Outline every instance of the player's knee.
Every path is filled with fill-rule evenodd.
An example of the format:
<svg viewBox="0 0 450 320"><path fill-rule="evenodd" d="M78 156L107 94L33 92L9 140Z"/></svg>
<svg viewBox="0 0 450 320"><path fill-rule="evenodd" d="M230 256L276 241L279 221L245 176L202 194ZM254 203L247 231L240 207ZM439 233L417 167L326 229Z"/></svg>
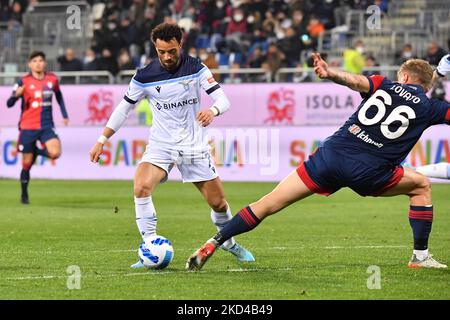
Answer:
<svg viewBox="0 0 450 320"><path fill-rule="evenodd" d="M53 160L55 160L59 158L61 156L61 152L59 151L48 151L48 157Z"/></svg>
<svg viewBox="0 0 450 320"><path fill-rule="evenodd" d="M142 181L136 181L134 185L134 195L138 198L147 197L151 195L151 189L148 184L147 184Z"/></svg>
<svg viewBox="0 0 450 320"><path fill-rule="evenodd" d="M22 169L25 170L30 170L33 164L32 161L23 161L22 164Z"/></svg>
<svg viewBox="0 0 450 320"><path fill-rule="evenodd" d="M415 183L416 187L412 193L412 195L428 196L431 195L431 183L429 179L425 176L420 174L421 175L417 175L415 179Z"/></svg>
<svg viewBox="0 0 450 320"><path fill-rule="evenodd" d="M424 194L431 194L431 183L428 177L423 176L419 184L419 188L421 189Z"/></svg>
<svg viewBox="0 0 450 320"><path fill-rule="evenodd" d="M227 211L228 207L227 203L225 199L226 198L219 197L218 198L212 199L211 198L208 202L212 210L213 210L216 212L223 212Z"/></svg>

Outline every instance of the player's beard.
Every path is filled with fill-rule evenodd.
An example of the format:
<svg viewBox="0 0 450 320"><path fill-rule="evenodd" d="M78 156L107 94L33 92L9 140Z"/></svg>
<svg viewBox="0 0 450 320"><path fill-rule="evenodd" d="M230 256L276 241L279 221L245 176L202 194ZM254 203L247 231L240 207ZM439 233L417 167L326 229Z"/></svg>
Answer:
<svg viewBox="0 0 450 320"><path fill-rule="evenodd" d="M165 62L161 61L162 66L166 69L166 70L171 71L177 68L179 63L180 59L178 56L177 58L172 60L170 64L168 64Z"/></svg>

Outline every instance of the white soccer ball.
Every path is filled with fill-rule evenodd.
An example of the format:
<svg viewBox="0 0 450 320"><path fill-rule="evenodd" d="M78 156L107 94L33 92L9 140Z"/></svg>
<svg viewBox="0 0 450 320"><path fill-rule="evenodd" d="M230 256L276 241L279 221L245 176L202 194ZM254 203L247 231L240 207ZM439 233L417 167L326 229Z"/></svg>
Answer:
<svg viewBox="0 0 450 320"><path fill-rule="evenodd" d="M141 261L147 268L152 269L163 269L167 267L173 259L174 253L173 247L170 241L166 238L162 236L158 235L154 235L147 238L142 242L138 250L138 253Z"/></svg>

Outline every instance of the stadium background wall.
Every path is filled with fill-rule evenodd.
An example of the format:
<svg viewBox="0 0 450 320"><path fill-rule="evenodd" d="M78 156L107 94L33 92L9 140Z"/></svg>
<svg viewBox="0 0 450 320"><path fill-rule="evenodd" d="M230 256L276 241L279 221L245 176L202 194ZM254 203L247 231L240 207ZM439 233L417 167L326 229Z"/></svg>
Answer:
<svg viewBox="0 0 450 320"><path fill-rule="evenodd" d="M231 102L231 108L224 117L217 117L214 124L219 127L274 126L332 125L341 125L357 108L361 100L359 94L345 87L330 83L303 83L299 84L275 83L273 84L226 84L222 85ZM127 85L63 85L62 90L72 126L104 126L112 111L122 98L127 89ZM3 104L0 120L0 127L17 127L20 111L19 101L14 108L5 110L6 101L12 92L12 87L0 87L0 95ZM57 128L62 125L62 117L54 100L54 117ZM133 112L127 122L126 126L137 126L139 122L137 114ZM212 100L204 93L201 99L203 108L209 107ZM450 81L446 81L446 99L450 101ZM164 86L160 89L164 91Z"/></svg>
<svg viewBox="0 0 450 320"><path fill-rule="evenodd" d="M209 130L210 143L216 166L222 180L227 181L279 181L298 166L314 150L318 143L334 132L339 126L260 126L258 127L214 127ZM88 152L102 130L98 127L60 127L57 131L63 143L63 156L55 162L39 157L33 169L33 178L58 179L77 179L95 180L123 179L128 180L133 179L135 168L145 149L149 129L142 127L125 127L106 144L103 160L99 165L92 164L89 160ZM450 163L450 126L441 125L430 128L423 135L408 157L407 162L415 166L445 161ZM21 168L20 158L15 151L17 143L18 132L16 128L1 128L0 133L0 178L18 178ZM180 180L180 174L176 168L170 174L170 180Z"/></svg>

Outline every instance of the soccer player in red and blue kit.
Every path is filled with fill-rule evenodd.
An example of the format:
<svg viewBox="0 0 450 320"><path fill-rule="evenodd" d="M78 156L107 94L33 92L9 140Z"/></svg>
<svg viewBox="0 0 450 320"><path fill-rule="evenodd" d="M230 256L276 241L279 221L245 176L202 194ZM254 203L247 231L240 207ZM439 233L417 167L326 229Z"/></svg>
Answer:
<svg viewBox="0 0 450 320"><path fill-rule="evenodd" d="M18 99L22 99L19 127L18 151L22 153L22 169L20 177L22 192L21 197L21 201L24 205L29 203L28 189L28 184L30 180L30 170L35 160L38 155L52 159L57 159L61 154L61 143L55 131L52 113L52 99L54 94L59 105L64 119L64 124L68 126L68 116L60 88L58 80L55 74L45 71L46 66L45 53L38 51L31 53L29 59L28 66L31 72L23 76L15 85L11 96L7 102L8 109L13 107ZM35 143L39 140L43 148L39 148Z"/></svg>
<svg viewBox="0 0 450 320"><path fill-rule="evenodd" d="M199 270L222 242L231 237L252 230L266 217L279 211L293 203L316 193L324 195L329 195L344 187L348 187L362 196L388 197L406 194L410 200L409 219L414 241L414 248L412 257L407 266L413 268L448 268L445 264L439 263L428 253L428 242L433 219L433 210L430 181L423 175L409 168L403 168L401 164L420 137L425 129L433 125L450 124L450 103L428 98L425 93L432 87L433 70L427 61L416 59L407 60L399 69L397 82L393 82L382 76L375 75L368 77L348 73L330 68L319 54L313 54L315 71L318 76L346 86L361 93L363 100L357 110L338 131L326 139L308 159L282 181L273 191L254 203L244 208L227 223L219 233L209 240L188 259L186 268L190 270Z"/></svg>

